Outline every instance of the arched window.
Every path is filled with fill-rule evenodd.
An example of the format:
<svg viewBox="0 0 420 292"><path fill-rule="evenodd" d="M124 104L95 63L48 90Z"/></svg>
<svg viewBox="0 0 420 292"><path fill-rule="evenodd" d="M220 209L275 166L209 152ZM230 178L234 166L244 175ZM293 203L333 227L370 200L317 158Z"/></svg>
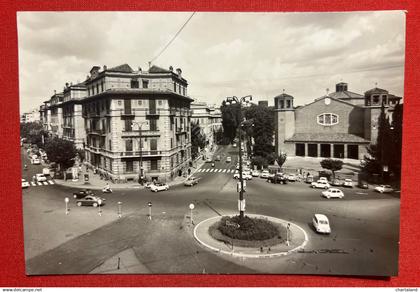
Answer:
<svg viewBox="0 0 420 292"><path fill-rule="evenodd" d="M331 113L324 113L317 116L317 123L324 126L331 126L339 123L339 116L335 114Z"/></svg>

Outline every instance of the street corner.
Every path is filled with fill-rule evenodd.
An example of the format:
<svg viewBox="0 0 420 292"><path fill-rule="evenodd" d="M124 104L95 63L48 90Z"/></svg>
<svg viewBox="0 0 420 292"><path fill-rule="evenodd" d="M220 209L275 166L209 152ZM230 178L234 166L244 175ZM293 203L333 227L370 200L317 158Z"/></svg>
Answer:
<svg viewBox="0 0 420 292"><path fill-rule="evenodd" d="M285 256L303 249L308 242L308 236L304 229L294 223L279 218L256 214L247 214L248 217L268 220L270 222L284 226L287 231L286 239L281 243L270 246L252 247L235 246L231 243L220 241L212 237L209 232L209 228L224 216L218 216L206 219L198 223L195 227L193 233L194 238L198 243L206 248L211 250L215 253L245 258L271 258Z"/></svg>

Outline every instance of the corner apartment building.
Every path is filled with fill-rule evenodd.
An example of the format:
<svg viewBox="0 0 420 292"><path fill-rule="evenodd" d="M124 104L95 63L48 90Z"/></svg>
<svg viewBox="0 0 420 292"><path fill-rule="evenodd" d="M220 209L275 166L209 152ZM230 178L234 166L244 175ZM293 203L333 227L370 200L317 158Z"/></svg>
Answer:
<svg viewBox="0 0 420 292"><path fill-rule="evenodd" d="M93 66L85 83L87 94L82 100L82 112L86 134L86 160L88 165L104 175L113 179L128 181L137 181L140 175L149 180L167 181L183 173L189 166L191 159L191 146L190 125L191 117L190 104L193 100L187 96L187 90L188 82L182 76L182 71L178 68L175 73L172 67L167 70L153 65L148 71L144 71L140 68L136 71L126 64L112 68Z"/></svg>
<svg viewBox="0 0 420 292"><path fill-rule="evenodd" d="M198 123L200 127L202 132L201 134L204 134L206 138L206 143L210 149L215 143L215 133L218 129L222 127L222 120L220 108L216 108L215 106L209 106L208 103L195 101L195 102L191 103L192 116L191 117L191 122Z"/></svg>
<svg viewBox="0 0 420 292"><path fill-rule="evenodd" d="M51 96L50 103L47 113L48 113L47 119L49 132L50 132L53 137L62 137L63 129L62 127L63 123L62 107L63 97L63 93L56 93L56 91L52 97Z"/></svg>
<svg viewBox="0 0 420 292"><path fill-rule="evenodd" d="M86 138L85 123L82 114L82 100L87 96L87 90L84 82L73 85L68 83L67 82L63 91L62 114L63 120L62 129L63 127L62 137L63 139L74 142L75 146L81 150L84 146Z"/></svg>

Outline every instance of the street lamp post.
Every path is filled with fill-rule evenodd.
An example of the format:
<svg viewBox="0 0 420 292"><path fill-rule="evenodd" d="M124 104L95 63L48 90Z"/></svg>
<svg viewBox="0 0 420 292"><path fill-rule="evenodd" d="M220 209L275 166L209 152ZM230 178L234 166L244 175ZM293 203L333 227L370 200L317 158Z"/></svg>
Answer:
<svg viewBox="0 0 420 292"><path fill-rule="evenodd" d="M252 95L249 95L239 98L235 96L231 97L228 97L226 101L227 101L228 104L235 104L235 103L239 105L239 121L240 121L238 129L239 137L239 178L240 182L239 199L238 203L239 215L241 219L244 217L245 206L244 193L244 184L242 170L243 172L242 163L242 129L241 129L243 117L242 116L242 104L245 103L249 103L250 100L252 100Z"/></svg>
<svg viewBox="0 0 420 292"><path fill-rule="evenodd" d="M192 213L194 208L195 208L194 204L192 202L189 206L190 210L190 220L192 225L194 224L193 221L193 213Z"/></svg>
<svg viewBox="0 0 420 292"><path fill-rule="evenodd" d="M142 186L143 185L144 173L143 174L142 157L142 126L143 124L147 124L147 121L143 122L136 122L132 121L132 126L137 125L139 133L139 182Z"/></svg>
<svg viewBox="0 0 420 292"><path fill-rule="evenodd" d="M149 211L149 215L148 216L150 221L152 218L152 202L148 202Z"/></svg>

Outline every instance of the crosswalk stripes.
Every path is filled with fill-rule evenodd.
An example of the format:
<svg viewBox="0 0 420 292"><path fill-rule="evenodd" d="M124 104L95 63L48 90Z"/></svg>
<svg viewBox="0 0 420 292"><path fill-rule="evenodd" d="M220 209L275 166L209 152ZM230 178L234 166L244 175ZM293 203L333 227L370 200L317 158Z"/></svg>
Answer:
<svg viewBox="0 0 420 292"><path fill-rule="evenodd" d="M39 186L42 186L42 183L41 182L37 182L38 187Z"/></svg>
<svg viewBox="0 0 420 292"><path fill-rule="evenodd" d="M36 186L36 183L35 182L31 182L32 187L33 186Z"/></svg>
<svg viewBox="0 0 420 292"><path fill-rule="evenodd" d="M49 181L47 182L51 185L52 185L56 184L52 181Z"/></svg>
<svg viewBox="0 0 420 292"><path fill-rule="evenodd" d="M49 185L48 182L44 181L46 182L43 182L44 185Z"/></svg>
<svg viewBox="0 0 420 292"><path fill-rule="evenodd" d="M48 181L39 182L35 182L31 181L30 184L32 186L47 186L56 184L52 181L50 180L46 180Z"/></svg>
<svg viewBox="0 0 420 292"><path fill-rule="evenodd" d="M222 172L226 172L226 168L225 170L224 168Z"/></svg>
<svg viewBox="0 0 420 292"><path fill-rule="evenodd" d="M197 172L204 173L223 173L230 174L228 173L233 173L236 171L233 169L219 169L209 168L206 168L202 169L198 169ZM53 184L53 182L49 182L52 184Z"/></svg>

